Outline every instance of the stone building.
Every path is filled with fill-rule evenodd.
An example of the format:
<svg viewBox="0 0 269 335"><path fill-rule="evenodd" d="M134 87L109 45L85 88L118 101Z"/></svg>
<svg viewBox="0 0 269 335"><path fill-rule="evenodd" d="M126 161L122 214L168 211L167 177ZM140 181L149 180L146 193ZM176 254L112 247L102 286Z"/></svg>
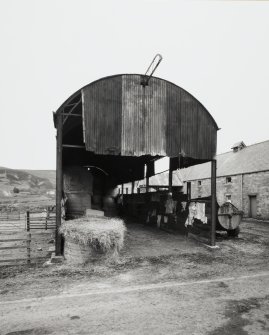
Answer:
<svg viewBox="0 0 269 335"><path fill-rule="evenodd" d="M247 146L242 141L235 144L229 152L217 155L217 200L220 205L226 201L230 201L239 209L243 211L245 217L251 217L261 219L269 219L269 141L267 141ZM197 165L181 170L182 177L184 181L185 192L187 188L187 182L191 187L191 197L195 198L207 196L211 195L211 187L210 178L211 172L210 167L210 163Z"/></svg>

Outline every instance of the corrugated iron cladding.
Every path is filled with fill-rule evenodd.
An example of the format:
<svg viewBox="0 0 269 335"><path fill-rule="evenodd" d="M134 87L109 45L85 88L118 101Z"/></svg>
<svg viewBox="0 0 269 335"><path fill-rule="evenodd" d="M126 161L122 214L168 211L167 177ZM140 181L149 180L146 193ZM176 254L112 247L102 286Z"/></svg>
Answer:
<svg viewBox="0 0 269 335"><path fill-rule="evenodd" d="M165 144L166 136L165 125L166 127L165 107L166 99L164 82L160 82L158 79L154 78L150 81L150 85L145 87L141 85L141 77L138 75L122 75L122 82L122 155L132 155L139 156L147 154L156 155L166 155L166 149Z"/></svg>
<svg viewBox="0 0 269 335"><path fill-rule="evenodd" d="M87 150L100 154L110 154L119 155L121 152L121 139L122 117L122 103L121 99L122 93L122 80L120 76L111 78L108 80L102 80L95 83L82 90L83 102L83 112L85 131L85 141Z"/></svg>
<svg viewBox="0 0 269 335"><path fill-rule="evenodd" d="M141 85L141 75L120 75L102 79L82 89L83 101L83 113L85 128L85 139L86 149L97 154L107 154L129 156L155 155L175 157L180 154L197 159L212 159L216 153L216 140L217 126L210 114L198 101L187 92L175 85L164 80L153 77L145 87Z"/></svg>

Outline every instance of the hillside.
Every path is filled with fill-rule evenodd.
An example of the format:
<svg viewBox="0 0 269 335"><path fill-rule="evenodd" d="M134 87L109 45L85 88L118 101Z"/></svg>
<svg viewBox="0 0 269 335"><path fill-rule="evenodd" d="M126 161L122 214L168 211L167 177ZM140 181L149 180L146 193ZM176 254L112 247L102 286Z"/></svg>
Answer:
<svg viewBox="0 0 269 335"><path fill-rule="evenodd" d="M55 171L36 171L30 172L30 170L26 171L6 168L4 167L0 167L0 198L11 197L15 194L27 194L40 195L50 193L55 190Z"/></svg>
<svg viewBox="0 0 269 335"><path fill-rule="evenodd" d="M23 170L26 172L30 174L43 179L47 179L51 182L54 187L56 186L56 171L54 170Z"/></svg>

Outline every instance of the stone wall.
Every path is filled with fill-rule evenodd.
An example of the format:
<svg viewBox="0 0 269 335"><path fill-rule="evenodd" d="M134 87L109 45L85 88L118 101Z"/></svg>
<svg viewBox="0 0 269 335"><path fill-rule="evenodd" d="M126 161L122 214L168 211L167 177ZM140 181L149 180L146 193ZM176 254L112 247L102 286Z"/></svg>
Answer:
<svg viewBox="0 0 269 335"><path fill-rule="evenodd" d="M249 195L256 195L257 199L257 218L264 219L269 219L269 171L263 172L231 176L231 182L228 182L226 177L217 177L217 200L220 205L224 203L230 197L231 201L236 207L244 212L244 216L249 217L249 208L250 204ZM191 197L194 198L202 197L211 195L211 179L203 179L199 180L191 181ZM184 184L184 193L186 193L186 181Z"/></svg>
<svg viewBox="0 0 269 335"><path fill-rule="evenodd" d="M256 195L257 199L257 218L264 219L269 219L269 171L265 171L267 172L262 172L250 174L243 175L243 212L249 214L249 195Z"/></svg>

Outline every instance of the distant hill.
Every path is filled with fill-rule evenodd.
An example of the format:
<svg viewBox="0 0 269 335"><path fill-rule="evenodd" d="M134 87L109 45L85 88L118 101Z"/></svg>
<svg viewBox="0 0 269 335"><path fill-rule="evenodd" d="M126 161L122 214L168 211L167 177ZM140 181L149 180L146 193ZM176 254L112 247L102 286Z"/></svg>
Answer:
<svg viewBox="0 0 269 335"><path fill-rule="evenodd" d="M0 167L0 197L11 197L15 194L23 194L44 195L53 192L55 189L55 171L45 170L23 170L11 169L3 167Z"/></svg>
<svg viewBox="0 0 269 335"><path fill-rule="evenodd" d="M56 171L54 170L23 170L26 172L33 175L43 179L48 179L54 186L55 188L56 184Z"/></svg>

